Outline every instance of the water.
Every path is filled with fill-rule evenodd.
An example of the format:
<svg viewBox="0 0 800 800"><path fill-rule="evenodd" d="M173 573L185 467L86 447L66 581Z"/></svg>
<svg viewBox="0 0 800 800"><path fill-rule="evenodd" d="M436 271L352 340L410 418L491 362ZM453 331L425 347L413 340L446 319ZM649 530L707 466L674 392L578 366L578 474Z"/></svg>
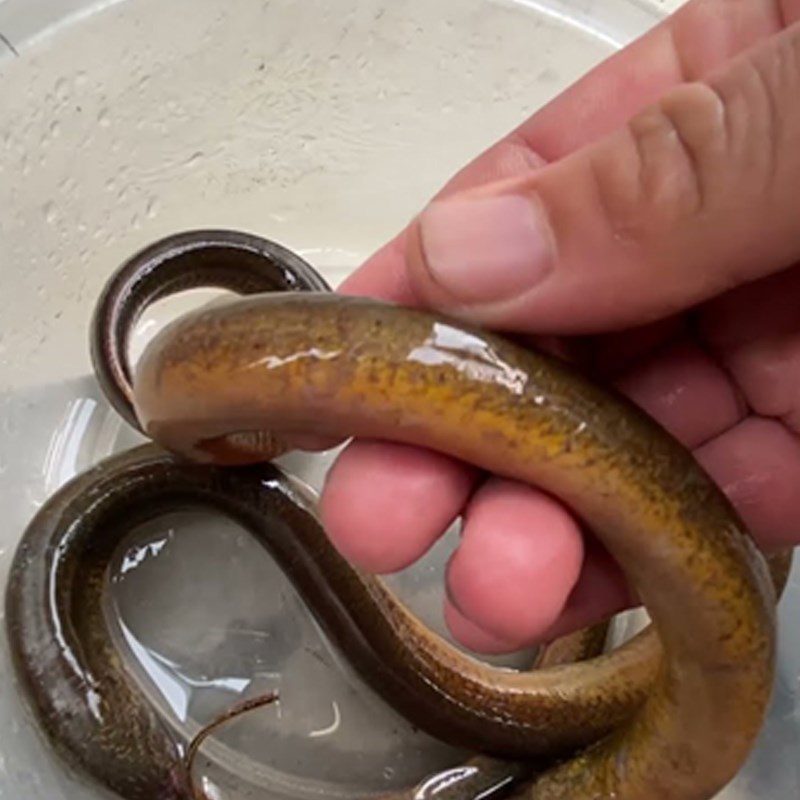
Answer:
<svg viewBox="0 0 800 800"><path fill-rule="evenodd" d="M89 373L86 331L94 299L111 269L138 248L167 233L188 227L229 226L275 238L306 255L334 284L402 225L454 170L626 40L654 21L646 2L606 1L599 19L597 2L449 0L347 3L317 0L300 8L291 0L239 0L234 14L218 0L130 0L124 3L0 1L0 32L20 51L18 59L0 42L0 143L0 256L0 508L0 580L25 523L52 491L99 459L140 441L106 405ZM430 742L394 716L364 688L318 631L290 584L242 531L216 516L183 514L165 517L135 531L119 556L110 600L126 660L173 723L191 732L240 697L279 687L283 702L231 725L207 749L205 790L209 798L347 796L409 784L437 765L452 763L453 754ZM798 794L800 640L791 614L800 588L796 577L781 612L785 632L774 712L748 768L725 795L726 800L783 800ZM63 773L24 714L13 680L0 681L0 799L88 800L99 795ZM440 631L440 567L453 543L450 538L414 570L391 581L426 621ZM135 356L167 317L216 295L202 292L166 302L146 318L131 346ZM326 462L293 456L283 464L318 487ZM89 7L108 9L60 31L47 27ZM0 667L10 676L5 640L0 637Z"/></svg>
<svg viewBox="0 0 800 800"><path fill-rule="evenodd" d="M206 723L241 699L277 690L281 698L275 706L254 712L222 731L221 761L234 764L237 777L255 780L267 770L273 774L271 782L305 785L311 794L317 785L332 784L340 791L376 790L413 783L419 774L457 761L457 754L419 734L367 690L321 634L298 596L265 552L242 531L224 519L198 514L170 515L140 529L120 559L120 570L115 574L113 600L125 624L121 634L173 717L183 723Z"/></svg>

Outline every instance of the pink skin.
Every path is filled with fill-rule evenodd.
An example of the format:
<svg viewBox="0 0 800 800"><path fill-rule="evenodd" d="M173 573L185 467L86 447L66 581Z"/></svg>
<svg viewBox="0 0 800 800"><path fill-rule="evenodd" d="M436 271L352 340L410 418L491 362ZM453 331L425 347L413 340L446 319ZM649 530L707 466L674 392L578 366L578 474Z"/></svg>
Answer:
<svg viewBox="0 0 800 800"><path fill-rule="evenodd" d="M583 560L583 538L579 527L552 498L525 485L492 477L481 485L467 506L462 539L449 564L447 572L448 601L446 614L449 625L464 643L475 648L476 643L468 641L468 630L457 631L460 620L471 622L471 630L490 632L493 638L513 649L524 646L528 631L545 629L562 613L566 599L577 584Z"/></svg>
<svg viewBox="0 0 800 800"><path fill-rule="evenodd" d="M464 517L463 538L448 568L445 616L453 637L479 653L508 652L576 629L635 602L614 563L592 538L585 538L568 510L534 488L478 474L472 468L435 453L382 442L355 442L346 449L329 476L322 500L322 516L336 546L359 567L382 574L403 569L423 555L455 518ZM692 321L666 308L661 322L591 337L562 339L559 345L621 389L689 447L732 500L765 551L798 543L800 520L800 354L800 266L723 294L693 311ZM676 16L604 64L457 175L439 197L544 166L603 136L678 82L702 77L747 47L800 18L800 1L785 0L778 15L775 1L731 4L718 0L695 0ZM372 296L412 305L423 305L408 269L406 231L371 258L341 289L343 293ZM581 298L575 297L575 313L581 314ZM634 317L621 307L620 317Z"/></svg>
<svg viewBox="0 0 800 800"><path fill-rule="evenodd" d="M452 523L468 500L477 480L475 471L438 453L398 444L390 446L380 442L361 441L345 449L328 475L321 505L321 511L333 542L347 559L375 573L389 573L403 569L419 559ZM354 491L350 475L368 476L370 491ZM401 490L393 497L395 488Z"/></svg>

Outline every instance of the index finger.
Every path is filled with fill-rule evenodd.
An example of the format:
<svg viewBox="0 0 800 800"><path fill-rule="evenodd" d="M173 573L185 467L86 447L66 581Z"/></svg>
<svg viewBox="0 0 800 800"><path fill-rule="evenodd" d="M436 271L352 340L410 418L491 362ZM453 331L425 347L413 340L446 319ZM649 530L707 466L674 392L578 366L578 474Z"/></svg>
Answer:
<svg viewBox="0 0 800 800"><path fill-rule="evenodd" d="M800 0L749 0L743 3L724 0L692 0L688 4L627 47L606 60L455 175L436 196L442 196L522 173L559 159L616 129L639 110L654 102L665 92L677 84L699 79L735 55L779 31L800 16ZM401 232L347 279L339 288L342 293L367 296L412 306L419 304L405 273L405 232Z"/></svg>

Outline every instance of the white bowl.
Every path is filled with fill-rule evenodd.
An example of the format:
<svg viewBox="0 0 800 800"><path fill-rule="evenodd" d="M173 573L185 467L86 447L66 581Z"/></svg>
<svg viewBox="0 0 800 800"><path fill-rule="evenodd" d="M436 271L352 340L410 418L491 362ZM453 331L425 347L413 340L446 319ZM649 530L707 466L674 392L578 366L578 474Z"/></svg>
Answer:
<svg viewBox="0 0 800 800"><path fill-rule="evenodd" d="M88 320L101 285L118 263L146 243L181 229L211 226L253 231L286 244L320 267L334 285L405 222L452 172L619 46L644 31L679 0L394 0L390 3L349 0L124 0L0 0L0 505L7 520L0 534L0 577L4 580L15 544L35 509L76 471L138 440L103 400L91 375L87 343ZM139 565L116 583L113 599L131 638L130 662L159 686L154 696L171 718L194 728L246 691L280 685L283 700L281 718L268 710L230 728L207 752L217 763L206 789L210 797L238 797L224 792L232 772L259 797L349 796L408 785L436 766L452 764L460 755L413 731L368 691L324 640L293 590L269 559L236 528L216 518L180 515L136 531L126 554ZM102 797L96 789L64 773L22 710L8 663L5 638L0 636L0 799L55 800ZM799 792L796 767L800 726L796 704L800 639L784 614L784 640L775 708L751 763L724 797L782 800ZM391 582L441 632L441 566L452 544L447 539L419 566ZM159 305L139 327L137 350L165 318L199 299L195 295ZM319 485L327 460L294 457L285 463L314 486ZM304 739L302 752L287 750L286 734ZM800 594L796 579L784 609Z"/></svg>

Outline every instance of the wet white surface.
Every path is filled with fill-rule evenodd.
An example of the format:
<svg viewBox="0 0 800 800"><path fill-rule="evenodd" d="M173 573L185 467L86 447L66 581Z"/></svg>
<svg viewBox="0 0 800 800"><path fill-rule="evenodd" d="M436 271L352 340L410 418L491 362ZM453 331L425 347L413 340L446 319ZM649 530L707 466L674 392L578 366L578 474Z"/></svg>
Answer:
<svg viewBox="0 0 800 800"><path fill-rule="evenodd" d="M169 232L203 226L244 228L278 240L308 257L334 284L394 232L453 171L621 44L653 24L657 11L678 3L617 0L395 0L391 3L332 1L127 0L115 2L0 0L0 505L5 517L0 539L0 579L3 583L12 549L33 512L55 488L94 461L137 440L100 397L88 369L87 326L95 298L109 272L135 249ZM219 519L179 515L138 530L121 558L113 596L129 636L133 661L158 684L163 709L191 729L245 693L279 686L284 703L231 728L208 753L219 762L207 790L210 797L350 795L406 785L437 765L451 764L456 755L413 731L367 692L323 638L279 570L238 529ZM774 713L752 762L725 798L783 800L799 793L800 716L797 709L800 634L787 615L800 590L796 579L783 608L785 634ZM0 645L0 799L88 800L102 795L65 776L20 710L2 638ZM451 544L446 540L417 569L392 580L433 626L441 630L439 570ZM163 304L144 322L136 350L163 320L198 297ZM318 487L326 461L293 457L287 465ZM272 787L245 796L248 781ZM228 771L245 776L231 790Z"/></svg>

